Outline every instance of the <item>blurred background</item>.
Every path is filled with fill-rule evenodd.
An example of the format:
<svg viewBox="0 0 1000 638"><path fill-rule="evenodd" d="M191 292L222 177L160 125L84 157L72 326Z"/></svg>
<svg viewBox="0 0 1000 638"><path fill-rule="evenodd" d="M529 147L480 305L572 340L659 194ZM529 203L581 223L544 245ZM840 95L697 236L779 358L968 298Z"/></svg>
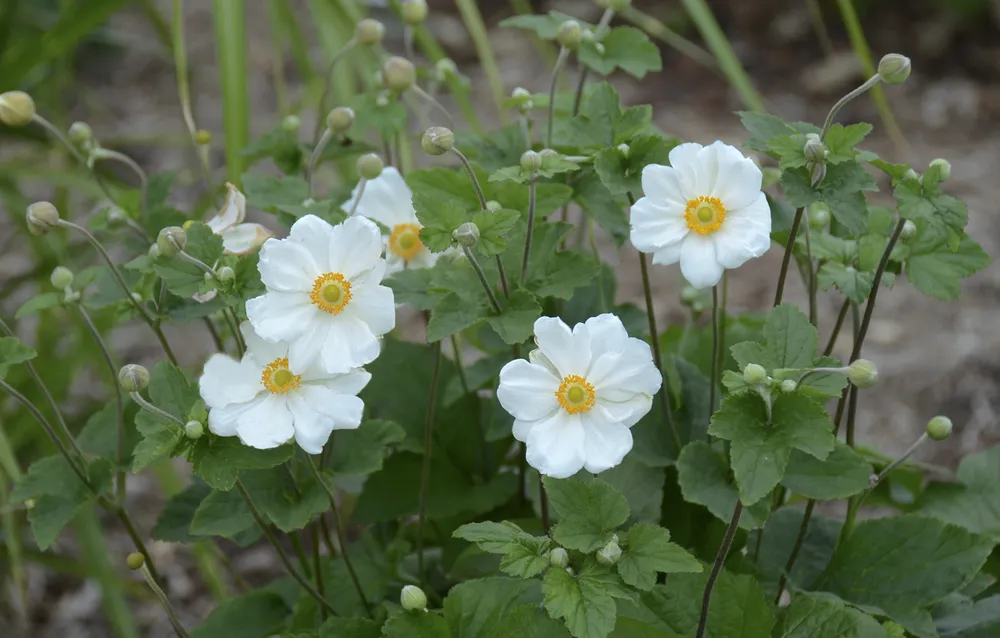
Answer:
<svg viewBox="0 0 1000 638"><path fill-rule="evenodd" d="M870 75L867 65L890 51L911 56L914 72L907 83L854 100L839 116L845 121L869 120L877 127L867 143L882 157L921 169L938 156L954 165L947 189L970 205L970 234L995 256L1000 240L1000 0L638 0L615 20L643 27L662 48L664 70L638 81L626 76L613 77L625 103L653 103L655 122L667 133L706 144L718 138L738 146L746 137L733 111L759 108L792 119L821 121L831 104ZM178 170L172 205L197 217L213 205L200 186L199 165L178 99L178 51L185 51L193 120L212 135L207 161L218 179L236 180L249 159L241 150L293 113L301 118L302 140L312 138L325 68L365 13L386 22L385 49L404 55L403 26L389 2L358 3L340 0L0 0L0 90L21 89L33 94L41 113L64 131L75 121L87 121L103 146L130 155L149 175ZM959 429L947 445L935 446L926 461L948 468L963 454L1000 440L1000 271L995 264L966 281L960 302L936 302L902 286L881 296L865 353L883 373L877 395L863 395L859 437L893 454L904 450L934 413L949 414ZM141 582L123 576L122 561L130 546L125 536L87 510L49 553L41 554L26 537L13 573L9 526L0 534L0 636L168 636L171 632ZM417 38L417 57L429 71L442 55L454 60L466 82L453 85L462 101L444 91L439 98L457 117L471 105L486 127L512 116L495 105L516 86L544 93L556 50L525 31L498 28L498 22L517 13L557 10L595 24L603 9L586 0L458 2L431 0L426 29L434 39ZM22 220L27 203L51 199L70 219L88 220L101 194L84 170L37 127L0 129L0 315L10 322L23 303L48 287L48 274L60 262L77 270L94 263L91 252L28 237ZM39 349L39 368L77 428L108 396L89 341L56 310L17 320L17 333ZM157 542L154 547L181 615L195 624L215 605L184 549ZM768 307L781 251L774 250L730 277L730 313L758 311ZM49 452L46 439L22 409L0 397L0 424L6 437L3 466L21 466ZM130 505L145 530L151 526L166 494L177 490L184 479L173 472L157 472L130 482ZM652 272L661 329L685 321L678 270L659 267ZM358 53L336 67L331 106L341 103L376 69L374 55ZM111 337L121 360L151 364L159 355L144 326L117 329ZM643 299L631 249L604 242L602 256L619 270L619 301ZM212 347L203 332L175 327L171 340L182 345L180 359L194 370ZM269 548L239 552L233 559L251 581L264 580L276 570ZM101 166L105 178L123 193L137 184L127 166ZM822 340L841 301L821 299ZM279 230L272 217L251 210L250 217ZM803 287L795 280L790 299L804 303ZM9 489L10 472L0 471L0 496ZM566 91L576 83L577 68L564 73ZM10 382L29 391L29 381L12 374ZM0 500L5 522L14 509ZM488 39L494 58L480 46ZM263 162L253 170L274 171Z"/></svg>

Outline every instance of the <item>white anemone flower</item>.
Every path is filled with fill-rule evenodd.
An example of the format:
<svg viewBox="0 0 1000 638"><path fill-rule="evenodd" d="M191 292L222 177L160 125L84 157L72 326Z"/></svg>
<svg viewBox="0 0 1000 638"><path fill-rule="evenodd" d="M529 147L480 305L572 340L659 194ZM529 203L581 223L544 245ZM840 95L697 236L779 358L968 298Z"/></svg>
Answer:
<svg viewBox="0 0 1000 638"><path fill-rule="evenodd" d="M719 282L725 269L736 268L766 252L770 245L771 217L765 195L761 192L762 174L757 166L733 147L718 141L706 147L695 143L683 143L670 151L670 166L651 164L644 167L642 174L643 197L631 207L631 241L639 251L653 254L653 264L671 264L679 262L682 274L695 288L711 287Z"/></svg>
<svg viewBox="0 0 1000 638"><path fill-rule="evenodd" d="M257 449L267 449L279 446L294 438L297 444L309 454L319 454L335 429L356 429L361 423L364 403L357 395L369 382L371 375L363 369L354 369L342 374L328 374L318 364L301 368L289 367L287 343L270 343L260 338L246 321L240 327L249 349L240 362L224 354L214 354L207 362L199 382L200 394L209 409L209 429L219 436L237 436L244 444Z"/></svg>
<svg viewBox="0 0 1000 638"><path fill-rule="evenodd" d="M388 274L407 268L420 268L433 266L438 256L425 247L418 235L422 227L417 218L412 201L412 192L396 168L390 166L384 168L379 177L365 182L363 189L360 183L353 189L351 198L342 205L343 210L374 220L389 229L388 233L383 235Z"/></svg>
<svg viewBox="0 0 1000 638"><path fill-rule="evenodd" d="M630 428L649 412L654 394L659 390L662 378L653 361L649 345L641 340L629 337L620 319L611 314L602 314L576 326L571 330L560 318L542 317L533 324L537 348L529 354L529 360L517 359L505 365L501 371L497 396L504 409L514 417L513 436L526 444L526 460L542 474L558 478L570 477L582 468L596 474L618 465L634 445Z"/></svg>
<svg viewBox="0 0 1000 638"><path fill-rule="evenodd" d="M213 232L221 236L225 253L241 255L248 254L274 235L266 227L257 223L244 222L246 215L246 198L234 185L226 183L227 193L222 207L215 217L206 222Z"/></svg>
<svg viewBox="0 0 1000 638"><path fill-rule="evenodd" d="M327 373L342 373L373 361L380 353L380 337L395 327L395 308L392 290L380 284L385 274L386 262L381 258L382 242L378 227L364 217L352 217L336 227L313 215L306 215L293 224L289 237L282 240L268 239L261 249L258 267L267 293L246 302L248 320L262 338L272 342L289 341L289 361L293 369L306 369L318 360Z"/></svg>

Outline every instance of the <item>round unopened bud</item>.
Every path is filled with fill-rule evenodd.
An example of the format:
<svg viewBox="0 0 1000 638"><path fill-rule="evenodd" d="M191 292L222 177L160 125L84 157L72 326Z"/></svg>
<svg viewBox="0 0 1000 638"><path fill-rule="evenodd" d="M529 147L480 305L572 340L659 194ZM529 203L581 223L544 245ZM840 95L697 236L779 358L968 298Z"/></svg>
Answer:
<svg viewBox="0 0 1000 638"><path fill-rule="evenodd" d="M421 588L413 585L407 585L402 588L400 596L400 605L407 611L418 611L426 609L427 603L427 599L426 595Z"/></svg>
<svg viewBox="0 0 1000 638"><path fill-rule="evenodd" d="M135 571L141 569L144 565L145 559L142 553L138 552L131 552L126 559L126 563L129 569Z"/></svg>
<svg viewBox="0 0 1000 638"><path fill-rule="evenodd" d="M439 156L451 151L454 147L455 143L455 137L453 132L449 128L435 126L427 129L424 134L421 140L421 148L430 155Z"/></svg>
<svg viewBox="0 0 1000 638"><path fill-rule="evenodd" d="M36 113L36 108L33 100L30 95L22 91L10 91L0 94L0 122L12 127L17 127L24 126L31 122Z"/></svg>
<svg viewBox="0 0 1000 638"><path fill-rule="evenodd" d="M701 292L696 288L686 284L682 289L681 294L681 300L684 305L690 306L700 298Z"/></svg>
<svg viewBox="0 0 1000 638"><path fill-rule="evenodd" d="M905 171L903 175L903 179L910 180L921 180L921 175L914 170L914 169L910 168Z"/></svg>
<svg viewBox="0 0 1000 638"><path fill-rule="evenodd" d="M911 240L915 237L917 230L916 224L910 220L906 220L900 233L900 239L905 242Z"/></svg>
<svg viewBox="0 0 1000 638"><path fill-rule="evenodd" d="M456 63L449 58L441 58L435 65L435 75L440 79L445 79L456 75L458 71Z"/></svg>
<svg viewBox="0 0 1000 638"><path fill-rule="evenodd" d="M184 432L186 437L192 440L196 440L202 437L204 433L204 427L202 423L196 420L190 420L184 426Z"/></svg>
<svg viewBox="0 0 1000 638"><path fill-rule="evenodd" d="M356 164L356 169L359 175L363 178L369 180L375 179L380 176L383 170L384 166L383 162L379 155L372 153L366 153L359 157Z"/></svg>
<svg viewBox="0 0 1000 638"><path fill-rule="evenodd" d="M743 371L743 377L745 382L749 385L760 385L766 382L768 377L765 369L760 364L751 363L746 366Z"/></svg>
<svg viewBox="0 0 1000 638"><path fill-rule="evenodd" d="M392 56L383 64L382 71L383 79L386 87L394 91L402 92L412 87L416 80L416 73L413 63L406 59L398 56Z"/></svg>
<svg viewBox="0 0 1000 638"><path fill-rule="evenodd" d="M326 119L326 125L334 134L342 134L351 128L355 120L355 112L350 107L336 107L329 112Z"/></svg>
<svg viewBox="0 0 1000 638"><path fill-rule="evenodd" d="M818 138L818 137L807 140L803 148L803 152L807 160L813 162L821 162L825 161L828 152L824 143Z"/></svg>
<svg viewBox="0 0 1000 638"><path fill-rule="evenodd" d="M786 379L781 382L780 387L780 391L784 393L791 393L795 391L798 386L797 382L791 379Z"/></svg>
<svg viewBox="0 0 1000 638"><path fill-rule="evenodd" d="M953 429L952 421L946 416L939 415L931 419L926 426L926 432L929 437L935 440L941 441L949 437Z"/></svg>
<svg viewBox="0 0 1000 638"><path fill-rule="evenodd" d="M520 158L520 164L521 168L528 172L535 173L541 168L543 159L541 154L532 150L528 150L523 153Z"/></svg>
<svg viewBox="0 0 1000 638"><path fill-rule="evenodd" d="M630 150L630 146L625 143L617 145L616 150L624 157L628 157Z"/></svg>
<svg viewBox="0 0 1000 638"><path fill-rule="evenodd" d="M119 224L125 222L127 216L123 209L117 206L113 205L109 209L107 215L108 222L112 224Z"/></svg>
<svg viewBox="0 0 1000 638"><path fill-rule="evenodd" d="M566 20L559 26L556 38L560 45L570 50L574 50L578 48L582 40L582 30L580 24L575 20Z"/></svg>
<svg viewBox="0 0 1000 638"><path fill-rule="evenodd" d="M561 547L557 547L550 551L549 558L550 564L555 567L566 568L569 564L569 556L567 551Z"/></svg>
<svg viewBox="0 0 1000 638"><path fill-rule="evenodd" d="M822 182L826 175L827 171L827 167L825 163L812 163L811 174L810 172L811 185L815 187Z"/></svg>
<svg viewBox="0 0 1000 638"><path fill-rule="evenodd" d="M62 266L57 266L52 272L50 276L50 281L53 286L59 290L63 290L73 283L74 273L69 269Z"/></svg>
<svg viewBox="0 0 1000 638"><path fill-rule="evenodd" d="M143 303L143 297L141 293L132 291L130 295L132 299L139 303Z"/></svg>
<svg viewBox="0 0 1000 638"><path fill-rule="evenodd" d="M235 272L233 268L229 266L223 266L218 268L216 272L218 280L222 283L229 283L235 280Z"/></svg>
<svg viewBox="0 0 1000 638"><path fill-rule="evenodd" d="M152 243L147 252L147 257L151 260L157 260L160 256L160 252L159 247L156 243Z"/></svg>
<svg viewBox="0 0 1000 638"><path fill-rule="evenodd" d="M156 243L159 249L160 255L166 258L173 258L186 248L187 240L186 233L183 228L176 226L171 226L161 229L157 237Z"/></svg>
<svg viewBox="0 0 1000 638"><path fill-rule="evenodd" d="M40 201L29 205L26 212L26 219L29 231L35 235L44 235L57 226L60 219L59 213L55 206L49 202L45 201Z"/></svg>
<svg viewBox="0 0 1000 638"><path fill-rule="evenodd" d="M147 387L149 382L149 372L145 367L135 364L127 364L120 369L118 375L118 382L122 389L128 392L137 392Z"/></svg>
<svg viewBox="0 0 1000 638"><path fill-rule="evenodd" d="M931 161L929 165L929 170L937 170L939 177L939 181L945 181L951 177L951 164L946 159L938 158Z"/></svg>
<svg viewBox="0 0 1000 638"><path fill-rule="evenodd" d="M489 211L494 212L498 210L502 209L502 204L495 200L488 200L486 203L486 209Z"/></svg>
<svg viewBox="0 0 1000 638"><path fill-rule="evenodd" d="M621 556L622 552L616 540L614 538L596 553L596 558L598 562L604 565L612 565L617 563Z"/></svg>
<svg viewBox="0 0 1000 638"><path fill-rule="evenodd" d="M355 31L355 39L359 44L366 45L375 45L381 43L384 36L385 30L384 26L380 21L373 19L367 18L359 21L356 26Z"/></svg>
<svg viewBox="0 0 1000 638"><path fill-rule="evenodd" d="M829 225L831 218L830 210L827 204L823 202L815 202L809 205L808 212L808 222L811 229L816 230L823 230Z"/></svg>
<svg viewBox="0 0 1000 638"><path fill-rule="evenodd" d="M531 99L531 93L527 90L522 87L516 87L511 94L511 99L515 101L519 106Z"/></svg>
<svg viewBox="0 0 1000 638"><path fill-rule="evenodd" d="M416 25L425 21L428 14L428 8L425 0L404 0L401 7L401 15L404 22L410 25Z"/></svg>
<svg viewBox="0 0 1000 638"><path fill-rule="evenodd" d="M478 226L472 222L465 222L452 232L452 238L464 247L471 248L476 245L480 236L480 232Z"/></svg>
<svg viewBox="0 0 1000 638"><path fill-rule="evenodd" d="M848 378L852 384L860 388L866 388L874 386L877 382L878 378L878 372L876 366L870 361L863 359L857 359L850 364L848 368Z"/></svg>
<svg viewBox="0 0 1000 638"><path fill-rule="evenodd" d="M211 133L207 130L203 129L198 129L195 134L195 141L198 145L203 146L207 145L211 143L212 137Z"/></svg>
<svg viewBox="0 0 1000 638"><path fill-rule="evenodd" d="M294 133L299 131L301 124L300 118L297 115L291 114L282 119L281 127L285 132Z"/></svg>
<svg viewBox="0 0 1000 638"><path fill-rule="evenodd" d="M79 148L87 148L93 140L93 132L90 126L86 122L78 121L72 124L68 130L68 137L73 144Z"/></svg>
<svg viewBox="0 0 1000 638"><path fill-rule="evenodd" d="M901 84L909 77L911 70L911 62L909 58L903 55L896 53L891 53L884 56L879 62L877 71L882 80L889 84Z"/></svg>

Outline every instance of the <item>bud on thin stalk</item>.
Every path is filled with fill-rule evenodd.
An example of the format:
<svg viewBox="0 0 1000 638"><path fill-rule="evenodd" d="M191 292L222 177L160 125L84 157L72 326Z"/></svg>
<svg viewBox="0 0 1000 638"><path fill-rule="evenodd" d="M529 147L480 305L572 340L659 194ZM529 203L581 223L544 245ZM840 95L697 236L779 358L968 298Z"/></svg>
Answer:
<svg viewBox="0 0 1000 638"><path fill-rule="evenodd" d="M307 199L311 199L313 192L313 179L318 160L325 147L329 142L333 135L332 129L328 127L323 132L316 144L311 154L308 162L306 179L307 183Z"/></svg>
<svg viewBox="0 0 1000 638"><path fill-rule="evenodd" d="M36 202L28 206L26 214L26 220L29 231L35 235L42 235L46 234L58 225L60 220L60 216L58 211L54 205L49 202L43 201Z"/></svg>
<svg viewBox="0 0 1000 638"><path fill-rule="evenodd" d="M421 146L422 150L430 155L437 156L450 152L455 146L455 137L453 132L447 127L429 127L425 132L421 140Z"/></svg>
<svg viewBox="0 0 1000 638"><path fill-rule="evenodd" d="M363 179L370 180L378 178L381 174L384 168L383 162L380 156L374 153L368 153L359 157L356 164L357 171Z"/></svg>
<svg viewBox="0 0 1000 638"><path fill-rule="evenodd" d="M326 118L326 126L336 135L341 135L347 132L351 127L355 120L355 112L350 107L336 107L330 111Z"/></svg>
<svg viewBox="0 0 1000 638"><path fill-rule="evenodd" d="M161 229L157 237L156 243L161 256L168 259L175 257L183 251L187 244L186 232L180 227L172 226Z"/></svg>
<svg viewBox="0 0 1000 638"><path fill-rule="evenodd" d="M57 290L64 290L73 284L74 274L70 269L62 266L57 266L52 272L50 276L50 282Z"/></svg>
<svg viewBox="0 0 1000 638"><path fill-rule="evenodd" d="M149 382L149 372L145 367L135 364L127 364L121 368L118 374L118 382L122 389L128 392L137 392L147 387Z"/></svg>
<svg viewBox="0 0 1000 638"><path fill-rule="evenodd" d="M906 81L910 74L911 70L911 62L909 58L897 53L891 53L884 56L879 62L877 72L881 79L888 84L900 84Z"/></svg>
<svg viewBox="0 0 1000 638"><path fill-rule="evenodd" d="M398 56L392 56L383 64L382 73L386 87L400 94L415 85L416 78L416 74L414 66L409 60Z"/></svg>
<svg viewBox="0 0 1000 638"><path fill-rule="evenodd" d="M866 92L879 83L882 79L881 75L877 73L864 83L844 96L833 105L827 116L820 134L820 140L823 141L828 131L831 126L836 115L847 103Z"/></svg>
<svg viewBox="0 0 1000 638"><path fill-rule="evenodd" d="M30 95L22 91L8 91L0 95L0 122L10 127L20 127L29 124L36 116L36 106Z"/></svg>
<svg viewBox="0 0 1000 638"><path fill-rule="evenodd" d="M411 585L407 585L402 588L400 596L400 604L407 612L426 610L427 604L427 599L426 595L421 588Z"/></svg>
<svg viewBox="0 0 1000 638"><path fill-rule="evenodd" d="M401 6L401 16L404 22L408 25L414 26L422 23L426 20L428 13L428 8L425 0L404 0Z"/></svg>

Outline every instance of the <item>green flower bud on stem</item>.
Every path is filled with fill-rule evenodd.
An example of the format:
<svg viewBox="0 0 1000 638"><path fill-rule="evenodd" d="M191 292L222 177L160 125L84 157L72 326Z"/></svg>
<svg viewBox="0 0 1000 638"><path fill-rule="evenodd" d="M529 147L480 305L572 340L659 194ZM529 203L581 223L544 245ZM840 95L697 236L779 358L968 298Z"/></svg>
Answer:
<svg viewBox="0 0 1000 638"><path fill-rule="evenodd" d="M917 228L914 222L910 220L906 220L901 231L900 236L900 240L904 242L911 240L915 237Z"/></svg>
<svg viewBox="0 0 1000 638"><path fill-rule="evenodd" d="M299 131L301 124L301 120L297 115L291 114L282 119L281 127L285 132L294 133Z"/></svg>
<svg viewBox="0 0 1000 638"><path fill-rule="evenodd" d="M385 30L384 25L377 20L366 18L358 22L355 29L355 39L359 44L366 45L375 45L380 44L384 36Z"/></svg>
<svg viewBox="0 0 1000 638"><path fill-rule="evenodd" d="M425 0L406 0L402 3L401 10L401 15L404 22L409 25L418 25L425 21L428 14L428 8Z"/></svg>
<svg viewBox="0 0 1000 638"><path fill-rule="evenodd" d="M456 75L458 71L457 66L454 61L449 58L443 58L435 64L435 74L438 79L443 80Z"/></svg>
<svg viewBox="0 0 1000 638"><path fill-rule="evenodd" d="M766 371L761 365L752 363L746 366L743 371L743 376L744 380L747 384L752 386L764 384L768 379Z"/></svg>
<svg viewBox="0 0 1000 638"><path fill-rule="evenodd" d="M326 119L326 126L335 134L342 134L349 130L355 121L355 112L350 107L336 107L329 112Z"/></svg>
<svg viewBox="0 0 1000 638"><path fill-rule="evenodd" d="M906 170L903 176L903 179L914 180L920 180L921 178L920 174L915 171L915 170L911 168Z"/></svg>
<svg viewBox="0 0 1000 638"><path fill-rule="evenodd" d="M211 143L212 137L211 133L204 129L199 129L195 135L195 142L201 146L205 146Z"/></svg>
<svg viewBox="0 0 1000 638"><path fill-rule="evenodd" d="M144 565L145 559L142 553L138 552L131 552L126 559L126 563L129 569L135 571L141 569Z"/></svg>
<svg viewBox="0 0 1000 638"><path fill-rule="evenodd" d="M935 440L940 441L947 439L952 432L953 428L952 422L948 417L939 415L931 419L926 426L926 432L929 437Z"/></svg>
<svg viewBox="0 0 1000 638"><path fill-rule="evenodd" d="M421 148L430 155L438 156L449 152L454 148L455 142L455 137L453 132L447 127L429 127L425 132L421 140Z"/></svg>
<svg viewBox="0 0 1000 638"><path fill-rule="evenodd" d="M521 106L531 100L531 93L522 87L516 87L511 94L511 98L517 106Z"/></svg>
<svg viewBox="0 0 1000 638"><path fill-rule="evenodd" d="M229 266L223 266L217 269L216 274L217 278L220 283L227 284L233 282L235 279L235 272L233 268Z"/></svg>
<svg viewBox="0 0 1000 638"><path fill-rule="evenodd" d="M26 214L26 219L29 231L35 235L44 235L57 226L60 220L60 216L58 211L54 205L46 201L39 201L28 206Z"/></svg>
<svg viewBox="0 0 1000 638"><path fill-rule="evenodd" d="M929 170L937 170L939 177L939 181L945 181L949 179L951 175L951 164L946 159L938 158L931 161L929 165Z"/></svg>
<svg viewBox="0 0 1000 638"><path fill-rule="evenodd" d="M911 62L909 58L897 53L891 53L884 56L879 62L877 71L882 80L888 84L901 84L909 77L911 70Z"/></svg>
<svg viewBox="0 0 1000 638"><path fill-rule="evenodd" d="M550 564L555 567L566 568L569 564L569 556L567 551L561 547L556 547L550 551L549 558Z"/></svg>
<svg viewBox="0 0 1000 638"><path fill-rule="evenodd" d="M613 537L606 545L597 552L596 558L599 563L605 565L612 565L617 563L621 556L622 552L620 547L617 542L617 538Z"/></svg>
<svg viewBox="0 0 1000 638"><path fill-rule="evenodd" d="M454 240L458 242L461 246L469 248L475 247L480 236L480 232L477 225L472 222L465 222L452 232L452 236Z"/></svg>
<svg viewBox="0 0 1000 638"><path fill-rule="evenodd" d="M407 585L402 588L400 596L400 605L407 611L418 611L425 610L427 605L427 599L426 595L421 588L413 585Z"/></svg>
<svg viewBox="0 0 1000 638"><path fill-rule="evenodd" d="M186 248L187 241L186 232L180 227L172 226L161 229L157 237L156 243L158 247L160 255L166 258L173 258Z"/></svg>
<svg viewBox="0 0 1000 638"><path fill-rule="evenodd" d="M121 368L118 374L118 381L121 388L127 392L137 392L147 387L149 382L149 372L145 367L135 364L127 364Z"/></svg>
<svg viewBox="0 0 1000 638"><path fill-rule="evenodd" d="M823 230L829 225L831 217L828 205L823 202L815 202L809 205L808 212L808 222L811 229L816 230Z"/></svg>
<svg viewBox="0 0 1000 638"><path fill-rule="evenodd" d="M582 31L579 23L575 20L567 20L562 23L558 29L556 38L560 45L569 50L576 50L579 46L582 40Z"/></svg>
<svg viewBox="0 0 1000 638"><path fill-rule="evenodd" d="M413 86L416 80L416 73L413 63L406 59L398 56L392 56L384 64L382 68L383 79L386 87L394 91L399 92L405 91Z"/></svg>
<svg viewBox="0 0 1000 638"><path fill-rule="evenodd" d="M84 149L88 148L94 138L92 129L86 122L78 121L72 124L68 131L68 136L70 140L76 147Z"/></svg>
<svg viewBox="0 0 1000 638"><path fill-rule="evenodd" d="M701 292L697 289L689 285L685 285L682 289L680 297L683 304L687 306L691 306L701 297Z"/></svg>
<svg viewBox="0 0 1000 638"><path fill-rule="evenodd" d="M847 376L851 383L860 388L868 388L873 386L877 383L878 377L878 372L876 366L870 361L863 359L857 359L848 366L848 371Z"/></svg>
<svg viewBox="0 0 1000 638"><path fill-rule="evenodd" d="M803 152L807 160L813 162L825 162L828 151L824 143L816 136L808 139L804 145Z"/></svg>
<svg viewBox="0 0 1000 638"><path fill-rule="evenodd" d="M204 427L202 423L192 419L185 424L184 429L185 436L189 439L196 440L202 437L204 433Z"/></svg>
<svg viewBox="0 0 1000 638"><path fill-rule="evenodd" d="M380 176L383 170L384 166L382 159L376 153L368 153L359 157L356 164L357 171L361 177L367 180L375 179Z"/></svg>
<svg viewBox="0 0 1000 638"><path fill-rule="evenodd" d="M160 252L159 247L156 243L152 243L147 252L147 257L151 260L157 260L160 256Z"/></svg>
<svg viewBox="0 0 1000 638"><path fill-rule="evenodd" d="M541 154L532 150L528 150L523 153L520 158L520 165L522 169L531 173L536 173L541 168L543 159Z"/></svg>
<svg viewBox="0 0 1000 638"><path fill-rule="evenodd" d="M486 209L489 211L494 212L501 209L502 205L498 201L494 200L490 200L486 202Z"/></svg>
<svg viewBox="0 0 1000 638"><path fill-rule="evenodd" d="M19 127L24 126L30 123L36 114L36 109L35 104L30 95L22 91L10 91L0 94L0 122L12 127Z"/></svg>
<svg viewBox="0 0 1000 638"><path fill-rule="evenodd" d="M784 393L791 393L795 391L798 386L797 382L791 379L786 379L781 382L780 387L780 391Z"/></svg>
<svg viewBox="0 0 1000 638"><path fill-rule="evenodd" d="M57 266L52 272L50 276L50 282L57 290L63 290L72 284L74 279L74 273L69 269L62 266Z"/></svg>

